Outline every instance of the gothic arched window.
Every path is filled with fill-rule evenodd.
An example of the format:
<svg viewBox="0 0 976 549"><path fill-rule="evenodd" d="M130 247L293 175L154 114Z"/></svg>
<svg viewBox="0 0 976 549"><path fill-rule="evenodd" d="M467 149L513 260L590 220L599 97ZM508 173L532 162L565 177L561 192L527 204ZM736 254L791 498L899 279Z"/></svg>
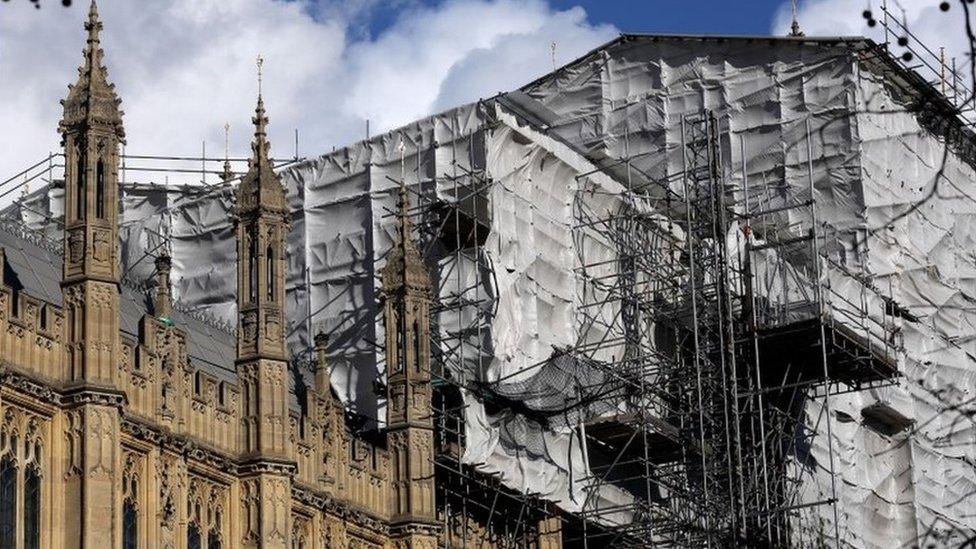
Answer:
<svg viewBox="0 0 976 549"><path fill-rule="evenodd" d="M76 200L75 209L75 218L78 220L85 220L86 195L85 188L85 165L82 151L78 150L78 156L76 161L75 174L75 196Z"/></svg>
<svg viewBox="0 0 976 549"><path fill-rule="evenodd" d="M268 245L266 257L266 274L267 300L273 302L275 299L275 292L274 261L275 259L272 245Z"/></svg>
<svg viewBox="0 0 976 549"><path fill-rule="evenodd" d="M202 549L201 541L202 542L199 526L196 523L192 522L188 525L187 536L187 549Z"/></svg>
<svg viewBox="0 0 976 549"><path fill-rule="evenodd" d="M220 549L222 544L221 532L221 513L219 509L211 507L209 511L211 522L207 538L207 549Z"/></svg>
<svg viewBox="0 0 976 549"><path fill-rule="evenodd" d="M294 516L293 521L291 548L294 549L308 549L309 545L308 541L309 535L309 525L307 520Z"/></svg>
<svg viewBox="0 0 976 549"><path fill-rule="evenodd" d="M105 184L104 163L102 159L98 159L96 166L96 195L95 200L96 218L101 219L105 219Z"/></svg>
<svg viewBox="0 0 976 549"><path fill-rule="evenodd" d="M0 426L0 549L40 549L42 491L41 475L42 451L41 440L42 424L36 416L8 406L5 411Z"/></svg>
<svg viewBox="0 0 976 549"><path fill-rule="evenodd" d="M23 519L24 523L23 535L24 539L23 549L40 549L40 471L36 464L31 464L25 469L24 486Z"/></svg>
<svg viewBox="0 0 976 549"><path fill-rule="evenodd" d="M127 454L123 474L123 494L122 527L123 549L135 549L139 548L138 539L139 530L138 525L138 501L139 479L136 467L136 458L131 454Z"/></svg>
<svg viewBox="0 0 976 549"><path fill-rule="evenodd" d="M256 231L252 229L249 234L248 261L248 296L251 303L257 301L257 275L258 271L257 244L257 235Z"/></svg>
<svg viewBox="0 0 976 549"><path fill-rule="evenodd" d="M16 516L17 482L16 464L13 457L9 453L0 460L0 549L15 549ZM11 444L11 451L15 445Z"/></svg>
<svg viewBox="0 0 976 549"><path fill-rule="evenodd" d="M223 504L226 494L226 488L201 478L191 477L188 490L187 529L186 549L220 549L222 545L222 530Z"/></svg>
<svg viewBox="0 0 976 549"><path fill-rule="evenodd" d="M126 498L123 502L123 549L138 549L138 513L134 502L130 498Z"/></svg>

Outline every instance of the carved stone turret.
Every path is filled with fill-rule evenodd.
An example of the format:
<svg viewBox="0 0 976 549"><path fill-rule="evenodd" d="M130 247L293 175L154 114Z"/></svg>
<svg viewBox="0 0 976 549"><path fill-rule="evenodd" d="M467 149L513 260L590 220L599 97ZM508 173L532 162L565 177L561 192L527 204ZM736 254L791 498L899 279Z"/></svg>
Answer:
<svg viewBox="0 0 976 549"><path fill-rule="evenodd" d="M264 548L290 548L290 515L288 508L291 491L290 474L294 469L289 429L289 386L285 329L285 292L286 246L289 212L284 188L270 161L266 128L268 122L260 89L254 118L255 132L248 172L243 176L237 192L235 214L238 254L238 304L237 368L242 390L244 452L255 475L244 483L258 496L258 526L247 543Z"/></svg>
<svg viewBox="0 0 976 549"><path fill-rule="evenodd" d="M249 161L249 170L243 177L238 189L235 209L238 251L238 307L239 313L238 360L261 358L285 360L284 318L285 278L285 254L289 212L283 187L279 177L273 170L268 154L269 146L266 136L267 119L264 108L263 99L259 96L254 120L255 128L252 157Z"/></svg>
<svg viewBox="0 0 976 549"><path fill-rule="evenodd" d="M69 88L69 95L62 101L64 112L60 125L65 155L65 203L64 260L62 285L68 320L68 362L70 378L80 383L112 387L117 368L113 358L117 354L119 329L118 202L118 149L124 138L119 99L107 78L107 72L102 62L99 34L102 27L94 0L85 27L89 34L77 82Z"/></svg>
<svg viewBox="0 0 976 549"><path fill-rule="evenodd" d="M65 524L66 536L82 548L120 547L121 533L117 521L111 521L103 528L90 527L101 517L118 515L119 500L114 496L120 473L119 433L119 407L125 402L120 392L119 364L120 348L118 238L118 181L119 145L124 142L120 101L108 80L99 35L102 28L96 4L92 0L85 28L89 34L77 80L62 103L64 110L59 126L65 155L65 188L64 253L62 287L65 316L66 377L76 406L67 414L80 433L78 458L65 476L64 498L68 508L84 510L79 516L70 515Z"/></svg>
<svg viewBox="0 0 976 549"><path fill-rule="evenodd" d="M435 509L433 432L429 341L430 333L430 281L426 267L411 234L406 186L401 182L399 191L397 221L397 241L390 253L382 272L382 295L384 302L388 396L388 424L387 441L390 452L394 498L392 513L393 537L402 541L404 547L436 547L437 527Z"/></svg>

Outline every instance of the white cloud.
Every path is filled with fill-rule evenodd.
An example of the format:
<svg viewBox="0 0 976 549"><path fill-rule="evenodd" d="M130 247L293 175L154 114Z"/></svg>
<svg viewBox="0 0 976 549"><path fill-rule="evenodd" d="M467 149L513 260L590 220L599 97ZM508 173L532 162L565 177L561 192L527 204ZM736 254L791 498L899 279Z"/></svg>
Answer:
<svg viewBox="0 0 976 549"><path fill-rule="evenodd" d="M543 0L450 0L429 8L411 0L389 3L372 0L306 0L287 2L267 0L102 0L99 6L105 28L101 36L110 77L122 95L129 154L196 155L205 139L210 153L222 149L224 122L232 124L232 154L246 152L256 89L254 59L259 52L265 59L265 98L271 120L272 152L282 157L293 154L293 129L299 128L303 155L319 154L363 136L367 115L378 132L440 109L493 94L532 80L552 68L548 45L555 39L562 63L613 37L616 32L612 27L590 25L583 10L555 11ZM0 135L0 180L60 148L56 127L61 114L59 103L81 60L87 0L76 0L69 10L52 3L39 11L26 2L3 3L0 21L0 114L5 123ZM391 5L398 6L392 24L376 37L368 36L368 18Z"/></svg>
<svg viewBox="0 0 976 549"><path fill-rule="evenodd" d="M888 10L897 16L898 22L904 22L910 32L929 48L935 56L927 56L926 61L938 68L939 47L944 47L946 64L950 65L954 56L960 73L972 74L962 68L970 63L968 43L965 30L965 20L960 0L950 0L950 10L942 13L936 0L887 0ZM881 24L871 28L861 14L867 6L865 2L852 0L800 0L797 18L806 36L867 36L880 43L885 39ZM787 33L790 26L791 14L790 1L780 4L770 32L781 35ZM900 56L904 50L897 46L898 35L890 34L889 39L893 53ZM880 20L883 16L880 1L870 2L873 15ZM970 19L976 26L976 5L970 4ZM923 72L923 76L931 80L938 76L931 72ZM919 64L917 57L911 64ZM894 21L892 27L898 26Z"/></svg>

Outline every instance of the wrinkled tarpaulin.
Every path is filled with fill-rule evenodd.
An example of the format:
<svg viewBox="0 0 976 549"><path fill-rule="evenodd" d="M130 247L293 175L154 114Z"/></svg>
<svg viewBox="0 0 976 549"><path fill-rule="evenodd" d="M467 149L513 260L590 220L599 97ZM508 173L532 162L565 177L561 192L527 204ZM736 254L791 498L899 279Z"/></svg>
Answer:
<svg viewBox="0 0 976 549"><path fill-rule="evenodd" d="M483 168L492 181L489 210L479 213L490 230L479 258L450 253L440 241L427 242L443 298L474 296L492 304L488 310L471 307L442 313L441 331L485 319L486 332L466 337L467 351L457 374L463 380L487 368L488 380L506 377L550 358L554 347L573 345L579 335L573 312L580 303L573 276L572 201L576 184L613 185L601 173L575 181L592 166L569 148L595 159L631 158L632 169L681 193L681 118L707 107L723 117L725 176L741 197L745 173L751 187L761 184L793 197L806 195L809 144L817 210L834 238L827 252L842 268L865 276L922 319L902 324L904 384L832 397L830 422L837 480L840 537L853 547L872 547L912 541L929 529L976 530L973 423L941 412L946 400L970 398L976 390L976 349L974 345L974 170L951 151L946 155L938 192L919 209L910 208L929 193L946 151L939 140L896 102L877 74L864 69L849 44L825 42L663 39L623 39L498 101L524 107L543 120L546 132L523 128L498 104L467 105L315 159L283 172L293 210L288 296L292 351L301 352L308 346L309 325L332 334L333 382L342 397L367 414L379 411L371 384L384 365L373 307L377 289L376 271L391 243L392 180L399 177L398 140L406 141L407 180L417 197L449 199L457 172ZM186 202L162 223L170 226L179 299L233 321L234 249L229 219L230 193L196 199L179 188L124 194L127 266L145 249L141 227L158 228L165 206ZM513 414L488 415L476 394L466 393L467 461L502 476L506 485L555 499L568 509L578 508L586 466L573 429L545 429ZM830 496L826 430L821 424L811 442L814 464L800 464L806 502ZM868 427L861 412L877 402L893 408L920 427L918 431L889 438ZM860 300L860 283L829 268L825 274L835 292ZM35 192L36 206L58 212L58 198ZM831 532L833 517L816 507L806 512ZM804 212L790 211L781 221L810 226ZM145 260L128 275L147 276L151 267ZM817 422L819 402L809 399L808 418ZM627 497L610 489L600 496L613 501ZM485 129L486 118L501 120Z"/></svg>

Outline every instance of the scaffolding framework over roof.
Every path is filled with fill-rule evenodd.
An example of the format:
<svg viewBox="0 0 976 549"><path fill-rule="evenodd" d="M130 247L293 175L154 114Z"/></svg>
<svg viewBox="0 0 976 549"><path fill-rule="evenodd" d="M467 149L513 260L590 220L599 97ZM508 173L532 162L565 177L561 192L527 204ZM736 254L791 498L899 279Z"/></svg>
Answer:
<svg viewBox="0 0 976 549"><path fill-rule="evenodd" d="M374 275L384 260L391 215L389 191L399 185L399 143L405 142L413 217L437 286L432 347L438 439L437 486L447 542L452 547L526 547L537 539L540 520L558 518L568 547L820 546L846 543L854 519L842 518L844 474L838 442L836 399L897 385L905 367L904 328L919 321L877 275L865 227L844 216L838 173L850 169L847 151L830 149L834 139L870 139L830 127L861 115L847 111L860 97L837 99L837 91L858 94L857 75L835 74L866 63L882 74L894 73L924 96L933 93L877 46L855 39L783 39L775 55L756 50L769 37L740 39L728 54L747 68L722 74L702 59L726 47L719 42L697 52L689 45L705 38L627 36L518 91L457 109L317 159L281 161L299 223L289 243L297 252L290 265L291 347L300 360L316 324L340 335L334 345L349 343L352 330L366 331L338 384L350 402L383 371L382 336L349 307L370 307ZM191 189L132 187L131 197L165 194L164 205L133 206L131 239L155 230L137 211L177 229L172 239L196 240L201 234L178 227L201 222L217 240L223 231L212 215L225 205L232 181ZM57 227L57 156L53 155L0 187L0 197L39 177L52 187L7 209L6 215L41 228ZM967 128L965 94L954 79L951 98L930 101L924 114ZM906 419L898 409L878 398L861 415L894 432L904 432ZM332 241L308 237L326 218L351 203L358 208ZM194 294L199 280L189 270L183 296L195 307L226 318L227 310ZM145 278L143 257L161 244L150 239L125 256L131 279ZM608 64L598 76L585 65L611 57L608 47L647 56L632 64ZM138 161L201 161L200 174L219 173L218 159L134 156ZM773 115L764 110L763 82L786 88ZM518 300L533 301L528 318L504 319ZM559 487L547 493L534 489L533 473ZM970 158L973 149L957 136L957 157ZM575 115L581 104L594 109L591 117ZM380 404L360 411L381 417ZM505 341L505 328L521 339Z"/></svg>

